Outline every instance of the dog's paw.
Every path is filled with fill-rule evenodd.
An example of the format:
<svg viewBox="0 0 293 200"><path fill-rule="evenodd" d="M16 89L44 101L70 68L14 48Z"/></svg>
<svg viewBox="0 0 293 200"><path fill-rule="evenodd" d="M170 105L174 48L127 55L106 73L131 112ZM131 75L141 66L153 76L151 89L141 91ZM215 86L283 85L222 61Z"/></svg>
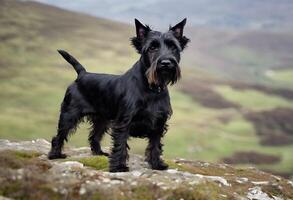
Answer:
<svg viewBox="0 0 293 200"><path fill-rule="evenodd" d="M155 165L153 165L150 167L154 170L167 170L169 166L167 166L169 165L163 162L161 162Z"/></svg>
<svg viewBox="0 0 293 200"><path fill-rule="evenodd" d="M114 173L117 172L128 172L129 170L130 169L126 166L120 166L118 167L110 167L109 171Z"/></svg>
<svg viewBox="0 0 293 200"><path fill-rule="evenodd" d="M109 157L109 153L107 153L103 151L92 151L92 154L95 155L99 155Z"/></svg>
<svg viewBox="0 0 293 200"><path fill-rule="evenodd" d="M53 159L65 159L67 157L66 154L58 153L49 153L48 155L48 159L52 160Z"/></svg>

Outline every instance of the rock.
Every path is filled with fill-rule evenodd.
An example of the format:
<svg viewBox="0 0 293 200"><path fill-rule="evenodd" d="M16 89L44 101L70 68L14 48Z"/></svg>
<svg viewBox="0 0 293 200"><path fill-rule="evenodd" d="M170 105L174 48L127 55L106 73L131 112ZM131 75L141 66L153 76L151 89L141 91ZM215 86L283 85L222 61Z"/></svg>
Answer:
<svg viewBox="0 0 293 200"><path fill-rule="evenodd" d="M250 182L253 183L255 185L265 185L270 184L266 181L254 181Z"/></svg>
<svg viewBox="0 0 293 200"><path fill-rule="evenodd" d="M246 183L248 180L248 178L242 177L238 178L236 180L237 183Z"/></svg>
<svg viewBox="0 0 293 200"><path fill-rule="evenodd" d="M218 164L182 159L170 160L166 160L171 169L164 171L151 170L145 162L143 156L131 154L129 162L130 172L112 173L108 173L108 158L101 156L92 156L89 147L73 148L65 148L65 153L69 156L65 159L48 160L46 156L50 148L50 143L43 139L38 139L31 141L14 142L7 140L0 140L0 195L0 199L117 199L224 199L253 199L270 200L293 199L293 186L292 181L267 173L258 170L254 168L238 169L228 165Z"/></svg>
<svg viewBox="0 0 293 200"><path fill-rule="evenodd" d="M250 200L282 200L282 198L273 196L271 197L267 196L269 195L265 193L261 190L261 188L257 186L258 187L249 188L249 193L248 191L247 198Z"/></svg>
<svg viewBox="0 0 293 200"><path fill-rule="evenodd" d="M132 171L132 175L136 177L138 177L142 175L142 172L137 170L138 171Z"/></svg>
<svg viewBox="0 0 293 200"><path fill-rule="evenodd" d="M228 183L227 180L222 177L216 176L205 176L198 174L197 174L194 176L200 177L202 179L212 180L213 181L218 182L225 186L230 186L232 185Z"/></svg>

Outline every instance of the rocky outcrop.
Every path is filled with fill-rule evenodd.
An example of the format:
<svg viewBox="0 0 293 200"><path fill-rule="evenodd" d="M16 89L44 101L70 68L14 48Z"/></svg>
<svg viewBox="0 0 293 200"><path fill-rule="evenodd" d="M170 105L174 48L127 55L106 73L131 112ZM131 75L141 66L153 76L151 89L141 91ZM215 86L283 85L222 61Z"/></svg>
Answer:
<svg viewBox="0 0 293 200"><path fill-rule="evenodd" d="M46 155L51 145L44 138L31 141L13 142L6 140L0 140L0 195L0 199L90 199L137 199L141 200L148 199L163 199L161 200L182 199L188 200L195 199L241 199L279 200L282 199L293 199L293 183L289 180L251 168L242 169L238 169L225 164L215 164L197 161L191 161L183 159L168 160L171 169L164 171L158 171L149 169L142 156L136 155L130 155L129 166L131 172L115 173L108 173L108 161L106 157L100 156L91 156L89 148L85 147L79 148L66 148L65 153L69 155L67 159L59 160L48 160Z"/></svg>

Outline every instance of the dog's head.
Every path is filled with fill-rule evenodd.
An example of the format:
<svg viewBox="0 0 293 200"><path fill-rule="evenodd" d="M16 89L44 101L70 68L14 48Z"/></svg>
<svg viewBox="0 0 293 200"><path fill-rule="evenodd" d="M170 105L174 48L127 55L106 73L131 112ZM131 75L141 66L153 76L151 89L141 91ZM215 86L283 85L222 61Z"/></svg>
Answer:
<svg viewBox="0 0 293 200"><path fill-rule="evenodd" d="M155 85L164 88L169 84L174 84L180 79L181 75L181 71L179 66L180 58L180 54L186 46L190 40L183 35L183 30L186 23L186 18L176 25L172 27L170 26L169 30L163 33L161 32L152 30L150 27L141 23L135 18L136 33L136 37L131 38L132 45L136 48L137 52L141 54L145 65L146 65L146 70L145 74L147 78L148 82L151 87Z"/></svg>

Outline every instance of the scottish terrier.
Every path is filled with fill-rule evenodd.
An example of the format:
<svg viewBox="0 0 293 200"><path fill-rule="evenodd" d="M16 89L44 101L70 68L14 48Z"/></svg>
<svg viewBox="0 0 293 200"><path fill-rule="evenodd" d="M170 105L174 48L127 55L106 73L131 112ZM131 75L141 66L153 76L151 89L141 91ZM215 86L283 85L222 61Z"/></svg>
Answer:
<svg viewBox="0 0 293 200"><path fill-rule="evenodd" d="M161 170L167 169L168 165L162 160L161 156L163 151L162 146L162 139L168 128L167 122L172 114L172 110L170 102L170 98L167 86L174 84L181 78L181 71L179 66L180 58L180 54L184 49L189 41L189 39L183 35L183 30L186 23L186 19L174 26L170 26L169 30L164 33L152 30L149 26L144 25L135 18L136 36L131 39L131 43L140 55L140 59L127 72L122 75L118 75L94 73L87 72L83 66L73 57L64 50L58 50L65 60L70 63L78 74L77 78L67 89L61 107L60 116L58 126L58 133L52 140L52 147L47 158L51 159L64 158L67 156L62 153L62 148L70 133L74 131L79 123L85 118L91 122L92 126L89 136L89 141L93 155L109 155L101 150L100 142L104 134L111 128L110 134L113 141L113 145L109 159L109 168L110 172L122 172L129 171L127 164L129 147L127 141L129 137L148 138L148 145L145 152L146 160L152 169Z"/></svg>

